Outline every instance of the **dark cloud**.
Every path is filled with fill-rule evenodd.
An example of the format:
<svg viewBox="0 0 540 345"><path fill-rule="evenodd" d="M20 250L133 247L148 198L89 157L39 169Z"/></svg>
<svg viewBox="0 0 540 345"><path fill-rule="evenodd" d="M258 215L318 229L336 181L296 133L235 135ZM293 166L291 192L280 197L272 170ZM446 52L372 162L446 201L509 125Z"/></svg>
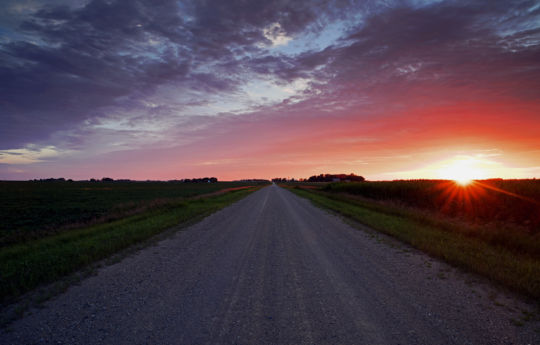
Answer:
<svg viewBox="0 0 540 345"><path fill-rule="evenodd" d="M42 8L23 18L18 30L27 38L21 41L17 35L2 45L0 51L0 112L6 125L2 126L0 145L6 149L45 139L54 131L69 128L97 115L104 116L103 107L125 106L120 100L131 96L144 97L153 93L158 86L174 83L184 89L191 89L211 93L234 90L241 79L232 75L240 70L240 62L234 59L239 50L253 53L259 50L257 44L268 43L261 30L267 25L278 21L289 35L300 31L317 18L318 13L332 4L322 1L295 2L281 1L249 2L239 1L196 1L180 4L173 0L147 1L114 1L94 0L85 5L74 8L59 4ZM215 65L211 71L204 65L209 63Z"/></svg>
<svg viewBox="0 0 540 345"><path fill-rule="evenodd" d="M516 31L517 23L526 28L530 25L538 25L538 10L528 11L534 3L529 1L516 2L511 9L505 1L487 3L483 2L436 4L420 8L405 7L391 8L368 17L339 44L320 51L303 53L293 59L286 57L266 57L252 61L254 70L260 73L272 73L285 80L310 76L320 81L318 100L323 103L341 102L341 109L349 101L352 107L358 104L351 100L369 97L372 102L387 103L420 102L410 94L421 95L430 102L470 99L498 99L502 97L531 100L540 98L540 39L538 28ZM316 70L320 65L325 68Z"/></svg>
<svg viewBox="0 0 540 345"><path fill-rule="evenodd" d="M64 6L39 10L28 20L21 24L21 29L34 37L37 43L15 41L3 45L1 59L0 111L8 120L8 125L2 128L2 146L9 148L44 139L57 130L67 129L99 113L101 107L114 105L118 98L142 90L149 92L157 85L187 75L189 62L168 49L146 56L138 51L137 43L144 39L145 32L136 25L149 22L148 16L158 15L152 12L161 6L154 6L143 14L143 9L134 2L115 2L110 5L101 1L93 1L83 8L72 10ZM168 11L165 6L163 16L167 24Z"/></svg>

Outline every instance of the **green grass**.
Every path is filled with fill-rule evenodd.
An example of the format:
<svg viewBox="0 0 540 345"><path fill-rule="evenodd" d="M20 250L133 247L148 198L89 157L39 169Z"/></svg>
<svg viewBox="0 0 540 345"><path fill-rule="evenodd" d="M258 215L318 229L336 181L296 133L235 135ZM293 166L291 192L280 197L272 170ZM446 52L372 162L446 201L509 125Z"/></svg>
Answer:
<svg viewBox="0 0 540 345"><path fill-rule="evenodd" d="M314 190L307 190L296 188L290 188L293 192L312 201L315 205L329 209L386 234L390 235L431 255L442 259L454 265L485 276L494 281L512 289L538 299L540 295L540 258L537 254L539 249L537 240L524 251L516 251L514 246L507 248L504 243L492 243L481 237L470 235L475 230L463 231L467 226L463 224L456 224L444 219L439 219L435 216L430 218L424 214L414 216L411 210L388 209L383 205L372 202L359 200L343 195L335 195ZM460 230L453 231L456 227Z"/></svg>
<svg viewBox="0 0 540 345"><path fill-rule="evenodd" d="M250 185L255 183L229 182L206 183L150 182L77 182L57 181L51 182L29 181L0 181L0 247L48 236L65 230L98 223L102 223L132 215L171 201L216 192L220 190Z"/></svg>
<svg viewBox="0 0 540 345"><path fill-rule="evenodd" d="M22 294L31 290L42 284L51 283L92 263L105 258L121 250L143 241L165 230L185 222L200 218L224 207L246 196L255 189L252 188L227 192L222 194L182 201L172 201L138 214L110 222L72 230L26 242L0 248L0 302L5 305Z"/></svg>

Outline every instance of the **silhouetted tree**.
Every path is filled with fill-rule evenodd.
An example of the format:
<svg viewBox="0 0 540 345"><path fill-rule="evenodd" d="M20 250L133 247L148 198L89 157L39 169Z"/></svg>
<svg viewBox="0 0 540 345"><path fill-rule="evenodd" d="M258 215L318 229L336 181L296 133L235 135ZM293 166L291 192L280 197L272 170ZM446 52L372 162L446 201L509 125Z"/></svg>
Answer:
<svg viewBox="0 0 540 345"><path fill-rule="evenodd" d="M336 182L341 181L360 182L365 181L365 178L361 176L356 175L352 173L348 175L346 174L321 174L312 176L307 179L307 181L312 182Z"/></svg>

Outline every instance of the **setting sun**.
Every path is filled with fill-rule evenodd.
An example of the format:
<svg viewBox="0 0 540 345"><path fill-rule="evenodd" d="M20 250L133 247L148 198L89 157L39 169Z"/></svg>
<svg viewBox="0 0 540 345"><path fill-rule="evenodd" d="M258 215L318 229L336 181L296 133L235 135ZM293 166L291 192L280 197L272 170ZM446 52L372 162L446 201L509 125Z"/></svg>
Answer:
<svg viewBox="0 0 540 345"><path fill-rule="evenodd" d="M460 185L463 186L469 185L473 180L469 178L463 177L458 178L454 179L455 182Z"/></svg>
<svg viewBox="0 0 540 345"><path fill-rule="evenodd" d="M473 158L466 158L462 159L456 159L443 166L440 171L441 177L446 179L453 180L457 183L464 186L469 184L475 179L481 179L486 177L486 172L481 166L481 161L477 159Z"/></svg>

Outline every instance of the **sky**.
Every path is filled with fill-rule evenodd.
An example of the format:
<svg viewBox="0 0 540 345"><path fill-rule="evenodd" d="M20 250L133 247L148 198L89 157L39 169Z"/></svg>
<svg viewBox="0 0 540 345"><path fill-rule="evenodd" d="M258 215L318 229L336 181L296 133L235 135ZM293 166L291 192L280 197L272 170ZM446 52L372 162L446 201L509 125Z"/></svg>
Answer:
<svg viewBox="0 0 540 345"><path fill-rule="evenodd" d="M354 173L372 180L431 178L453 178L453 174L468 172L475 178L540 178L540 2L503 0L471 1L403 0L397 1L239 0L217 1L3 0L0 18L0 179L15 180L55 177L85 179L102 177L162 180L214 176L222 180L283 177L300 178L322 173Z"/></svg>

